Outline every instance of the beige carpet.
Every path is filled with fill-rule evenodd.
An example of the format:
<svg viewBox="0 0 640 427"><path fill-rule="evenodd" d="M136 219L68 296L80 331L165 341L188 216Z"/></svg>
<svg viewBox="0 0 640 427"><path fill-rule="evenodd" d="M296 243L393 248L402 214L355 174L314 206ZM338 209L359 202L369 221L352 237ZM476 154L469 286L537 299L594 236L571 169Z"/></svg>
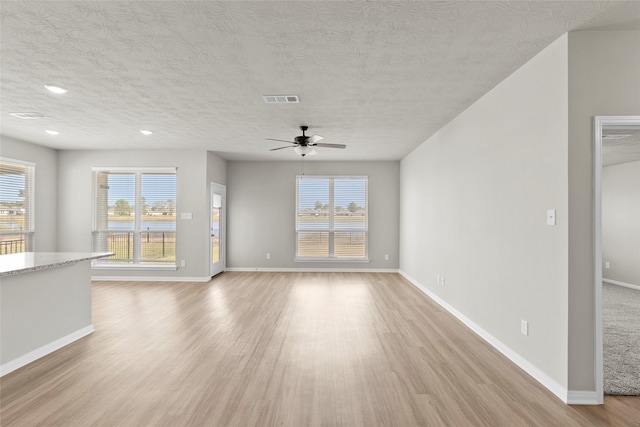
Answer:
<svg viewBox="0 0 640 427"><path fill-rule="evenodd" d="M603 282L603 331L604 393L611 395L640 395L640 291Z"/></svg>

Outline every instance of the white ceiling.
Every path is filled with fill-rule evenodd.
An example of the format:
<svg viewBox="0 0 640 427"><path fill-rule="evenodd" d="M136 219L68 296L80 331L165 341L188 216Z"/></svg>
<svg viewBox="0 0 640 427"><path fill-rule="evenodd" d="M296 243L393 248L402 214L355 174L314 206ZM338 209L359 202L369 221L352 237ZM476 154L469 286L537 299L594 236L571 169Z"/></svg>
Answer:
<svg viewBox="0 0 640 427"><path fill-rule="evenodd" d="M204 149L217 152L225 159L297 160L294 150L267 151L282 144L263 140L269 138L292 140L303 124L326 139L322 142L347 144L347 150L319 149L315 160L399 160L567 30L595 29L640 29L640 2L562 1L469 1L329 1L241 2L183 1L1 1L1 134L59 149ZM265 104L262 95L299 95L300 104ZM37 120L22 120L8 115L12 112L40 112L48 118ZM63 96L46 92L44 84L57 84L70 90ZM45 134L45 128L60 131L56 137ZM140 134L140 128L153 130L151 137Z"/></svg>

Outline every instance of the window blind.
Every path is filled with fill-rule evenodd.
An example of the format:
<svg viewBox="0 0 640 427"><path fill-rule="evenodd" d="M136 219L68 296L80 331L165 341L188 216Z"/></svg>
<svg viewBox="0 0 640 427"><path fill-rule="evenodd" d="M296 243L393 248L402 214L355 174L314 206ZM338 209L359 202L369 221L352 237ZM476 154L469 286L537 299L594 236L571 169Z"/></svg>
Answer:
<svg viewBox="0 0 640 427"><path fill-rule="evenodd" d="M35 164L6 158L0 158L0 254L16 253L34 250L35 226Z"/></svg>
<svg viewBox="0 0 640 427"><path fill-rule="evenodd" d="M368 178L364 176L330 177L321 176L298 176L296 188L296 261L313 260L368 260Z"/></svg>
<svg viewBox="0 0 640 427"><path fill-rule="evenodd" d="M93 242L94 250L116 252L114 256L97 261L97 263L111 265L175 265L176 231L176 168L155 170L146 168L125 170L119 169L104 169L94 170Z"/></svg>

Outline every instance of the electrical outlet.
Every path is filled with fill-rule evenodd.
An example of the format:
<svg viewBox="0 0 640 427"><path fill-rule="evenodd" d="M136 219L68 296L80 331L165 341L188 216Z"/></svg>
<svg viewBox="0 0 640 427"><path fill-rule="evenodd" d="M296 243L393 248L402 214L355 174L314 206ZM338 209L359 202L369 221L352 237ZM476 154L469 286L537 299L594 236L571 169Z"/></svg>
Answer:
<svg viewBox="0 0 640 427"><path fill-rule="evenodd" d="M186 265L186 261L185 260L181 260L180 262L180 266L183 267L187 266Z"/></svg>
<svg viewBox="0 0 640 427"><path fill-rule="evenodd" d="M270 253L266 253L266 259L269 260L271 259L271 255Z"/></svg>
<svg viewBox="0 0 640 427"><path fill-rule="evenodd" d="M441 278L440 274L437 274L436 277L436 283L439 284L440 284Z"/></svg>
<svg viewBox="0 0 640 427"><path fill-rule="evenodd" d="M445 286L445 277L443 276L441 276L441 286Z"/></svg>
<svg viewBox="0 0 640 427"><path fill-rule="evenodd" d="M389 254L385 254L384 258L386 262L387 261L390 259Z"/></svg>
<svg viewBox="0 0 640 427"><path fill-rule="evenodd" d="M521 333L526 336L528 336L528 321L521 319Z"/></svg>
<svg viewBox="0 0 640 427"><path fill-rule="evenodd" d="M605 269L609 269L610 267L610 262L605 262Z"/></svg>

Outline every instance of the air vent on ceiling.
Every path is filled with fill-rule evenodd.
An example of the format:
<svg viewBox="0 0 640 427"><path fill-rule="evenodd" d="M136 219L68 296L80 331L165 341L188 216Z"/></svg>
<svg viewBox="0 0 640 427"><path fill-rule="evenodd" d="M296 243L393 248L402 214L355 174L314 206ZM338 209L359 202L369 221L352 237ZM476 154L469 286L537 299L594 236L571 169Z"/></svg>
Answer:
<svg viewBox="0 0 640 427"><path fill-rule="evenodd" d="M263 96L264 101L269 104L274 103L299 103L299 99L298 96L292 95L265 95L267 96Z"/></svg>
<svg viewBox="0 0 640 427"><path fill-rule="evenodd" d="M47 117L41 114L42 113L32 112L17 112L15 113L11 113L9 114L13 116L22 119L38 119L45 118Z"/></svg>

